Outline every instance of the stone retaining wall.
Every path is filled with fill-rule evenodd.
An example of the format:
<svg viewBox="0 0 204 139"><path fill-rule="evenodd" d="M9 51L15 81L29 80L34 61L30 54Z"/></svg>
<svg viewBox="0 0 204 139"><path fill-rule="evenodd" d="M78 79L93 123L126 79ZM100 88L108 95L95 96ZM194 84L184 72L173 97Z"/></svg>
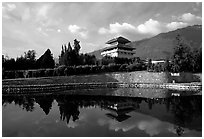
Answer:
<svg viewBox="0 0 204 139"><path fill-rule="evenodd" d="M160 83L158 84L165 83L173 83L171 82L180 83L185 83L198 82L202 82L201 74L194 74L185 72L183 73L179 73L179 76L172 76L171 73L167 72L152 72L142 71L138 71L136 72L114 73L110 74L110 73L105 74L105 75L115 79L119 81L120 82L131 83L135 82L133 83Z"/></svg>
<svg viewBox="0 0 204 139"><path fill-rule="evenodd" d="M36 85L13 85L15 86L9 85L4 85L2 88L2 93L5 94L12 94L31 93L35 93L50 92L67 90L82 89L86 89L105 88L152 88L178 90L198 91L202 89L202 84L200 83L182 83L178 84L166 83L158 84L154 83L130 83L112 82L108 82L106 83L77 83L59 84L54 84Z"/></svg>
<svg viewBox="0 0 204 139"><path fill-rule="evenodd" d="M132 83L155 83L153 84L158 83L167 83L169 82L169 78L167 73L163 72L158 73L152 72L142 71L139 71L135 72L119 73L115 73L109 74L111 73L106 74L106 75L111 77L119 81L119 82Z"/></svg>

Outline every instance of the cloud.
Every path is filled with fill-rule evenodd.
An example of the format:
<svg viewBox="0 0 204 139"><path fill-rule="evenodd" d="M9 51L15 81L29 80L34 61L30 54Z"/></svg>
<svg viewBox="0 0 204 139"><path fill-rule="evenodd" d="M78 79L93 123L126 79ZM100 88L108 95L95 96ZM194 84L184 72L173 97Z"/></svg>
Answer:
<svg viewBox="0 0 204 139"><path fill-rule="evenodd" d="M179 16L172 16L173 21L174 20L178 20L179 21L191 23L202 22L202 17L194 15L194 14L189 13L185 13Z"/></svg>
<svg viewBox="0 0 204 139"><path fill-rule="evenodd" d="M196 2L194 6L193 7L194 12L195 11L199 11L201 9L202 5L202 3L200 2Z"/></svg>
<svg viewBox="0 0 204 139"><path fill-rule="evenodd" d="M38 9L38 10L37 14L38 16L47 17L48 10L53 6L47 4L42 6Z"/></svg>
<svg viewBox="0 0 204 139"><path fill-rule="evenodd" d="M36 16L35 21L37 23L39 23L43 26L48 26L49 23L50 25L50 22L54 22L55 21L51 19L53 18L48 17L49 10L51 9L53 5L51 4L45 4L39 7L36 6L35 9L35 18Z"/></svg>
<svg viewBox="0 0 204 139"><path fill-rule="evenodd" d="M42 28L40 27L39 26L36 30L41 34L44 36L48 36L48 34L44 32ZM45 30L48 31L50 30Z"/></svg>
<svg viewBox="0 0 204 139"><path fill-rule="evenodd" d="M137 31L136 27L130 24L126 23L119 24L117 21L115 24L111 24L109 25L109 29L103 28L103 27L99 29L98 33L101 34L108 34L106 33L113 34L119 34L127 32L135 32Z"/></svg>
<svg viewBox="0 0 204 139"><path fill-rule="evenodd" d="M155 35L162 32L162 24L158 21L151 19L149 19L149 20L144 23L145 24L140 24L137 28L140 33L146 34L150 34Z"/></svg>
<svg viewBox="0 0 204 139"><path fill-rule="evenodd" d="M88 30L86 28L77 26L78 25L69 25L68 29L71 33L76 34L82 37L83 38L87 38L88 36L87 37L88 33Z"/></svg>
<svg viewBox="0 0 204 139"><path fill-rule="evenodd" d="M201 21L203 19L199 16L196 16L190 13L186 13L182 15L181 18L182 21L191 22L197 20Z"/></svg>
<svg viewBox="0 0 204 139"><path fill-rule="evenodd" d="M22 16L22 20L25 20L23 21L30 19L31 15L30 14L30 9L28 8L26 8L23 13Z"/></svg>
<svg viewBox="0 0 204 139"><path fill-rule="evenodd" d="M158 135L161 131L161 127L162 123L157 119L154 119L150 121L141 120L143 121L139 122L138 123L138 129L143 130L144 131L152 137L153 136Z"/></svg>
<svg viewBox="0 0 204 139"><path fill-rule="evenodd" d="M131 114L135 116L133 116L122 122L119 122L115 120L109 119L98 119L98 121L97 121L100 126L103 126L108 125L110 130L113 130L117 132L117 131L121 130L124 132L126 132L134 129L144 131L147 135L151 136L155 136L161 133L167 132L169 129L173 127L173 124L169 123L165 121L162 121L154 117L144 114L137 112Z"/></svg>
<svg viewBox="0 0 204 139"><path fill-rule="evenodd" d="M123 23L121 24L117 22L114 24L110 24L108 29L103 27L99 28L98 33L101 34L106 34L125 35L129 34L130 35L146 35L151 36L156 35L162 32L165 32L175 30L179 28L185 27L190 24L183 22L172 22L168 23L155 20L150 18L150 19L141 24L140 24L137 26L132 25L128 23Z"/></svg>
<svg viewBox="0 0 204 139"><path fill-rule="evenodd" d="M98 33L101 34L105 34L109 33L109 30L103 27L101 27L100 29L99 27Z"/></svg>
<svg viewBox="0 0 204 139"><path fill-rule="evenodd" d="M158 13L153 16L157 17L162 16L160 15L162 14Z"/></svg>
<svg viewBox="0 0 204 139"><path fill-rule="evenodd" d="M11 19L10 15L9 17L10 12L12 12L15 8L16 10L16 5L14 4L4 4L3 2L2 7L2 17L6 19Z"/></svg>
<svg viewBox="0 0 204 139"><path fill-rule="evenodd" d="M5 8L9 11L14 11L12 10L16 9L16 5L14 4L7 4L7 8Z"/></svg>
<svg viewBox="0 0 204 139"><path fill-rule="evenodd" d="M180 22L172 22L170 23L169 23L166 25L167 29L171 30L175 30L179 28L182 28L188 26L188 23Z"/></svg>
<svg viewBox="0 0 204 139"><path fill-rule="evenodd" d="M203 4L200 2L196 2L197 7L198 6L201 6Z"/></svg>

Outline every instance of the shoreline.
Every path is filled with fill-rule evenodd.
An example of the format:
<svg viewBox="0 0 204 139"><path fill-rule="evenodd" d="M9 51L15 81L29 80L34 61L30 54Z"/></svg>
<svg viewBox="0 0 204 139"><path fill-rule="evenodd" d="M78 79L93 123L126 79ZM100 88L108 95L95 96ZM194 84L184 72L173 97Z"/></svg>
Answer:
<svg viewBox="0 0 204 139"><path fill-rule="evenodd" d="M15 94L34 93L41 93L46 91L50 92L59 91L69 90L82 89L89 89L108 88L137 88L160 89L165 89L183 91L201 91L202 89L202 83L198 82L190 83L148 83L131 83L111 82L107 82L105 83L74 83L58 84L54 84L34 85L3 85L2 88L2 93L5 94Z"/></svg>
<svg viewBox="0 0 204 139"><path fill-rule="evenodd" d="M64 76L47 77L35 78L30 78L8 79L2 80L2 93L5 94L39 93L46 92L62 91L67 90L86 89L109 88L137 88L168 89L172 90L191 91L202 91L202 80L201 75L195 75L191 73L182 73L178 76L171 76L171 74L163 72L159 73L140 71L136 72L107 73L99 74L80 75Z"/></svg>

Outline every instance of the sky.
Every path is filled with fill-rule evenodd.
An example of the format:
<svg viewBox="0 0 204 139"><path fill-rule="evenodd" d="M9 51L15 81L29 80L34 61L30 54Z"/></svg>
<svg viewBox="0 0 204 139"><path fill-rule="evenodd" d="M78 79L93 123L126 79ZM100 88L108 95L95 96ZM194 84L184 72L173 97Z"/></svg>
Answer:
<svg viewBox="0 0 204 139"><path fill-rule="evenodd" d="M180 28L197 24L202 25L202 3L196 2L143 2L96 2L49 2L11 2L13 3L3 2L2 5L2 54L14 58L19 57L29 50L35 50L37 58L38 58L49 48L56 59L60 54L62 45L66 44L69 42L73 45L74 38L80 41L81 48L80 53L88 53L105 47L105 42L115 37L122 36L132 41L140 40L146 38L152 37L160 33L174 30Z"/></svg>

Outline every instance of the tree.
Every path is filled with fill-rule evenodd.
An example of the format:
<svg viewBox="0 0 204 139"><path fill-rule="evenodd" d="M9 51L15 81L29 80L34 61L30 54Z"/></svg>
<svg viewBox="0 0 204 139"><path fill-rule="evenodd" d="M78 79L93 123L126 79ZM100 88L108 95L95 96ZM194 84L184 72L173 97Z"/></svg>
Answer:
<svg viewBox="0 0 204 139"><path fill-rule="evenodd" d="M173 72L192 71L191 70L191 60L193 59L191 53L192 55L191 50L191 49L185 42L184 44L184 39L183 41L180 35L177 35L176 38L176 45L174 49L174 53L172 59L172 65L173 63L172 68Z"/></svg>
<svg viewBox="0 0 204 139"><path fill-rule="evenodd" d="M8 58L4 59L3 63L2 61L2 66L4 70L15 70L16 68L15 59L14 58L8 59L10 58L6 59Z"/></svg>
<svg viewBox="0 0 204 139"><path fill-rule="evenodd" d="M169 72L171 70L171 66L169 61L170 60L166 59L164 65L164 71Z"/></svg>
<svg viewBox="0 0 204 139"><path fill-rule="evenodd" d="M81 47L79 43L81 42L79 41L76 39L75 38L74 43L73 50L69 41L68 45L68 49L65 44L63 49L63 45L62 48L61 55L59 57L60 65L64 65L68 66L79 65L80 63L80 59L79 52Z"/></svg>
<svg viewBox="0 0 204 139"><path fill-rule="evenodd" d="M36 60L35 57L36 59L36 54L35 50L28 50L28 52L24 52L24 56L26 64L25 69L34 69L35 68L35 64Z"/></svg>
<svg viewBox="0 0 204 139"><path fill-rule="evenodd" d="M193 72L202 72L202 47L201 47L197 49L195 49L193 50L192 55L192 62L191 63Z"/></svg>
<svg viewBox="0 0 204 139"><path fill-rule="evenodd" d="M62 44L61 56L60 54L59 59L59 64L62 65L63 65L64 61L64 56L65 52Z"/></svg>
<svg viewBox="0 0 204 139"><path fill-rule="evenodd" d="M31 60L35 60L36 56L36 54L35 50L28 50L28 52L24 52L25 56L25 58Z"/></svg>
<svg viewBox="0 0 204 139"><path fill-rule="evenodd" d="M152 65L152 59L148 59L147 68L148 71L152 70L153 63Z"/></svg>
<svg viewBox="0 0 204 139"><path fill-rule="evenodd" d="M52 55L50 49L47 49L45 53L37 60L36 65L38 68L54 68L55 63Z"/></svg>
<svg viewBox="0 0 204 139"><path fill-rule="evenodd" d="M95 65L96 61L96 59L95 55L81 54L79 57L79 64L82 65Z"/></svg>
<svg viewBox="0 0 204 139"><path fill-rule="evenodd" d="M80 41L76 41L78 40L76 38L74 41L74 50L77 55L79 55L79 53L81 46L79 45Z"/></svg>
<svg viewBox="0 0 204 139"><path fill-rule="evenodd" d="M70 42L68 43L68 47L67 51L70 52L72 51L72 48Z"/></svg>
<svg viewBox="0 0 204 139"><path fill-rule="evenodd" d="M22 70L27 69L27 64L26 66L27 62L27 59L25 57L21 56L22 57L17 57L16 62L16 66L17 64L16 69L17 70Z"/></svg>

